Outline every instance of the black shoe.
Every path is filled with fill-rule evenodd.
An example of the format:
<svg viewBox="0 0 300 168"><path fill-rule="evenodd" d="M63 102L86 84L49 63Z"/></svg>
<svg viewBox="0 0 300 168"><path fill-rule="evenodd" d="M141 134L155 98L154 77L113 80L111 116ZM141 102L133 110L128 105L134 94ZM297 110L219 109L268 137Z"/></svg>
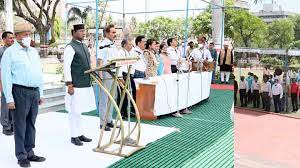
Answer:
<svg viewBox="0 0 300 168"><path fill-rule="evenodd" d="M80 141L85 142L91 142L93 140L86 137L83 135L79 137L78 137Z"/></svg>
<svg viewBox="0 0 300 168"><path fill-rule="evenodd" d="M31 167L30 161L27 159L23 159L25 160L18 160L18 165L19 163L20 167Z"/></svg>
<svg viewBox="0 0 300 168"><path fill-rule="evenodd" d="M9 136L13 135L13 131L9 130L3 130L3 132L1 132L5 135Z"/></svg>
<svg viewBox="0 0 300 168"><path fill-rule="evenodd" d="M229 82L226 82L226 84L229 84Z"/></svg>
<svg viewBox="0 0 300 168"><path fill-rule="evenodd" d="M71 143L72 143L77 146L82 146L83 144L78 137L76 138L71 138Z"/></svg>
<svg viewBox="0 0 300 168"><path fill-rule="evenodd" d="M107 123L107 126L111 128L115 127L113 126L115 125L111 122L112 123ZM120 128L121 127L117 125L116 128Z"/></svg>
<svg viewBox="0 0 300 168"><path fill-rule="evenodd" d="M104 130L107 131L111 131L111 128L107 126L106 126ZM100 125L100 129L102 129L102 127L104 126Z"/></svg>
<svg viewBox="0 0 300 168"><path fill-rule="evenodd" d="M43 162L47 159L46 158L34 155L32 157L28 158L29 161L34 162Z"/></svg>

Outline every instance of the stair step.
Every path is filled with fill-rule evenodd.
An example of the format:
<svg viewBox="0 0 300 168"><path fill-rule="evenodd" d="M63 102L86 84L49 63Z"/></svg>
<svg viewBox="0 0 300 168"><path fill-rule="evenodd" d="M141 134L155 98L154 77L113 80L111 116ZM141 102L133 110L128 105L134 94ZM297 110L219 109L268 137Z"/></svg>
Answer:
<svg viewBox="0 0 300 168"><path fill-rule="evenodd" d="M60 105L64 105L65 104L65 100L58 100L60 101L55 101L47 103L41 105L39 109L45 109L51 107L57 106Z"/></svg>
<svg viewBox="0 0 300 168"><path fill-rule="evenodd" d="M52 112L61 111L59 110L64 110L65 109L65 105L63 103L62 105L58 105L46 108L41 109L40 108L39 113L43 114L42 113Z"/></svg>
<svg viewBox="0 0 300 168"><path fill-rule="evenodd" d="M60 92L56 93L48 94L43 97L45 102L43 103L50 103L55 101L64 100L65 94L65 92Z"/></svg>
<svg viewBox="0 0 300 168"><path fill-rule="evenodd" d="M49 86L45 87L44 91L44 95L52 94L61 92L65 92L65 87L62 85L56 85L58 86L55 85L53 86Z"/></svg>

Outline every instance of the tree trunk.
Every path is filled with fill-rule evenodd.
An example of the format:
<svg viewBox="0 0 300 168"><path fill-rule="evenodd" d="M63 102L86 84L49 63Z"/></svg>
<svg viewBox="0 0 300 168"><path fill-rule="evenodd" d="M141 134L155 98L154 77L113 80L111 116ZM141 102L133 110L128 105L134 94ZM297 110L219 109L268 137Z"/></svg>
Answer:
<svg viewBox="0 0 300 168"><path fill-rule="evenodd" d="M48 48L45 46L48 45L47 42L47 30L46 30L42 28L38 29L37 30L37 31L40 37L40 56L42 57L46 57L48 54Z"/></svg>
<svg viewBox="0 0 300 168"><path fill-rule="evenodd" d="M52 44L56 42L56 37L54 27L52 27L51 30L51 39L49 43L50 44Z"/></svg>

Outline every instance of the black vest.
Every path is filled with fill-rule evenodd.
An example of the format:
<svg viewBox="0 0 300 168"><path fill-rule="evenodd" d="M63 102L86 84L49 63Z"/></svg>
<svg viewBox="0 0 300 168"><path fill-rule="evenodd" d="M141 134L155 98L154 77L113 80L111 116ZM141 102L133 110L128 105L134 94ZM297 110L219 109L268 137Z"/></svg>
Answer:
<svg viewBox="0 0 300 168"><path fill-rule="evenodd" d="M75 40L73 40L67 45L71 45L75 52L75 53L71 66L72 84L73 82L74 87L80 88L89 87L91 86L91 78L89 74L84 74L85 71L90 69L90 54L88 48L85 44Z"/></svg>

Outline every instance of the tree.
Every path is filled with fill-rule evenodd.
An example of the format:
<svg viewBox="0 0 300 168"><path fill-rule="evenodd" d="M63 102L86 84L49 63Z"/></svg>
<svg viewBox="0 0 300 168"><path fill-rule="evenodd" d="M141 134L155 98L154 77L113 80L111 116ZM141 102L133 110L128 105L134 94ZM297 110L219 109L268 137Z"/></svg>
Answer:
<svg viewBox="0 0 300 168"><path fill-rule="evenodd" d="M196 17L193 21L192 26L192 30L193 35L197 36L203 34L205 34L209 36L207 37L211 37L212 33L212 17L211 12L207 11L197 16Z"/></svg>
<svg viewBox="0 0 300 168"><path fill-rule="evenodd" d="M0 12L4 10L4 4L5 4L4 0L0 0Z"/></svg>
<svg viewBox="0 0 300 168"><path fill-rule="evenodd" d="M277 48L285 48L287 47L293 42L294 38L294 25L292 21L288 19L283 19L281 20L277 20L271 23L268 27L268 39L270 47Z"/></svg>
<svg viewBox="0 0 300 168"><path fill-rule="evenodd" d="M265 33L267 27L265 23L259 18L251 14L247 11L243 10L236 10L233 14L231 19L230 22L231 27L232 25L233 33L233 38L235 42L239 45L246 47L250 47L255 46L255 42L260 41L264 38L264 31Z"/></svg>
<svg viewBox="0 0 300 168"><path fill-rule="evenodd" d="M61 18L57 17L55 18L54 27L51 28L51 39L50 44L54 43L56 41L54 40L60 37L60 35L62 27L62 22L63 22Z"/></svg>
<svg viewBox="0 0 300 168"><path fill-rule="evenodd" d="M184 20L180 18L176 19L173 20L173 19L166 17L157 17L152 20L145 23L140 23L138 26L138 33L140 34L144 34L151 38L154 38L158 40L164 39L172 37L176 37L183 38L184 36L184 31L183 27L184 23Z"/></svg>
<svg viewBox="0 0 300 168"><path fill-rule="evenodd" d="M300 40L300 15L297 15L291 18L291 19L294 23L294 31L295 35L294 33L295 40L298 40L296 41Z"/></svg>
<svg viewBox="0 0 300 168"><path fill-rule="evenodd" d="M86 8L82 11L80 11L82 10L76 7L72 7L68 12L68 18L67 22L68 24L72 22L76 22L77 21L82 23L85 24L88 17L89 12L92 10L92 7L89 6Z"/></svg>
<svg viewBox="0 0 300 168"><path fill-rule="evenodd" d="M13 0L14 9L16 13L16 16L20 17L27 21L33 25L40 36L40 43L42 44L46 44L47 32L49 32L50 28L54 26L55 19L56 15L56 9L60 0L41 0L41 4L36 0ZM56 40L54 39L53 38L52 42ZM31 5L34 4L34 6Z"/></svg>

